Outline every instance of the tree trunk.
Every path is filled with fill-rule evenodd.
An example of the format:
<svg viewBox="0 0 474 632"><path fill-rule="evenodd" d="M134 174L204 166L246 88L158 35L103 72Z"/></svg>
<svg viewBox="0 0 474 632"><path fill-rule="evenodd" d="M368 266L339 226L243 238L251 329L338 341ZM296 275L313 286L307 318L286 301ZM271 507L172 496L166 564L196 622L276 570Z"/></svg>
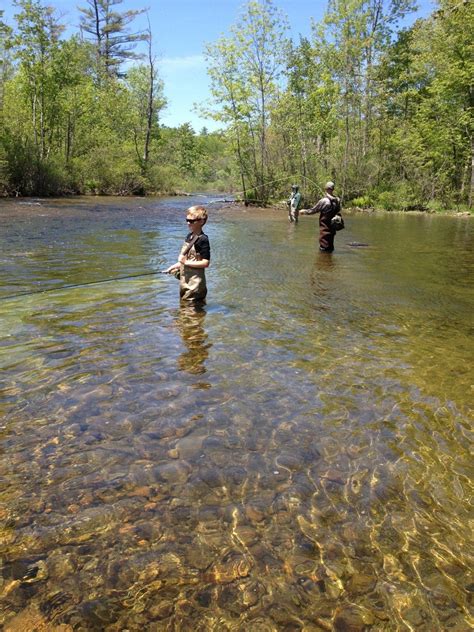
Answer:
<svg viewBox="0 0 474 632"><path fill-rule="evenodd" d="M471 172L470 187L468 201L468 206L470 210L473 205L474 189L474 135L471 135Z"/></svg>
<svg viewBox="0 0 474 632"><path fill-rule="evenodd" d="M72 142L72 128L71 115L69 112L67 115L66 142L66 150L65 152L66 166L68 166L70 162Z"/></svg>
<svg viewBox="0 0 474 632"><path fill-rule="evenodd" d="M149 159L149 150L153 120L154 110L154 86L155 76L154 59L152 53L152 36L150 22L148 28L148 50L149 72L149 85L147 109L147 114L146 129L142 162L142 176L147 172Z"/></svg>

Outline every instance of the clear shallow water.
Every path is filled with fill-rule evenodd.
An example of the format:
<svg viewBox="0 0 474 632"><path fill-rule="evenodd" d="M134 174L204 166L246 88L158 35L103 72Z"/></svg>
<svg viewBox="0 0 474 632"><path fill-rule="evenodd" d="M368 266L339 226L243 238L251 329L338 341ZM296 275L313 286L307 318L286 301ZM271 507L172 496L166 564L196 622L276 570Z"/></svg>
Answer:
<svg viewBox="0 0 474 632"><path fill-rule="evenodd" d="M349 215L332 256L315 252L316 219L304 217L297 227L288 226L284 211L238 211L212 204L208 229L212 250L208 303L202 311L179 308L177 281L157 275L0 301L2 388L0 490L0 623L9 631L44 625L60 630L423 630L468 630L472 590L470 427L472 407L472 285L474 224L465 218L388 215ZM1 296L162 269L174 261L186 229L183 220L186 207L206 199L89 199L65 201L1 202ZM355 241L370 244L362 249L347 245Z"/></svg>

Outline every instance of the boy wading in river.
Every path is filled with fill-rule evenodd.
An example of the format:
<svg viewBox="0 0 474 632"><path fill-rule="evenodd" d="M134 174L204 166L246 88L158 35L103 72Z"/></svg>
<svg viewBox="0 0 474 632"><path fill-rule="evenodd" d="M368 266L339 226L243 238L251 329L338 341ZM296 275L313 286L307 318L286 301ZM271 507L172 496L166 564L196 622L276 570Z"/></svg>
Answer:
<svg viewBox="0 0 474 632"><path fill-rule="evenodd" d="M207 293L205 270L210 264L210 246L208 236L201 231L207 220L207 212L204 206L192 206L187 211L186 221L190 230L186 237L178 258L178 262L169 267L165 272L178 276L180 283L180 298L185 301L204 301Z"/></svg>

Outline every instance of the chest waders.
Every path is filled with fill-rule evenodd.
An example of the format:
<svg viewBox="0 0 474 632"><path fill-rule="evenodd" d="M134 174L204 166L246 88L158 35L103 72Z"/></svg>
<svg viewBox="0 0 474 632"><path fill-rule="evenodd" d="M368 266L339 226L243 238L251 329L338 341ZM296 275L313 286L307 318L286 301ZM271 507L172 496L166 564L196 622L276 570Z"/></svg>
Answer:
<svg viewBox="0 0 474 632"><path fill-rule="evenodd" d="M187 301L200 301L204 300L207 294L207 290L205 272L205 268L195 268L182 264L180 270L180 299ZM203 258L196 252L194 244L187 254L188 261L199 261ZM182 248L181 253L185 253L189 245L185 243Z"/></svg>
<svg viewBox="0 0 474 632"><path fill-rule="evenodd" d="M336 233L336 229L332 224L332 219L340 210L340 206L338 203L334 203L332 199L326 196L330 202L330 206L327 210L325 209L320 212L319 223L320 232L319 233L319 242L320 250L326 252L332 252L334 249L334 238Z"/></svg>

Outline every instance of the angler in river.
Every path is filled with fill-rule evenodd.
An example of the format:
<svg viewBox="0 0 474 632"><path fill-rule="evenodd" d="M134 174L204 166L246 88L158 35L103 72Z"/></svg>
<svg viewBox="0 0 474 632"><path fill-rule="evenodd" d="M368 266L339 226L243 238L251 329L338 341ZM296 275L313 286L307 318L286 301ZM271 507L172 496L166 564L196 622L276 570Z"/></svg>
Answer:
<svg viewBox="0 0 474 632"><path fill-rule="evenodd" d="M292 190L291 195L287 202L288 208L288 213L289 221L292 222L298 223L299 208L301 201L301 193L297 184L292 185Z"/></svg>
<svg viewBox="0 0 474 632"><path fill-rule="evenodd" d="M210 246L208 236L201 231L208 218L207 212L204 206L192 206L187 210L186 221L190 230L181 249L177 262L163 272L176 275L180 282L180 296L182 300L197 302L204 301L207 293L205 270L210 264Z"/></svg>
<svg viewBox="0 0 474 632"><path fill-rule="evenodd" d="M319 226L320 228L319 239L320 252L332 252L334 249L334 238L337 231L344 227L344 224L341 215L341 205L340 198L334 196L334 192L335 184L330 181L325 184L325 195L319 200L315 206L309 209L302 209L299 214L306 215L311 215L319 212ZM339 221L339 227L337 224Z"/></svg>

